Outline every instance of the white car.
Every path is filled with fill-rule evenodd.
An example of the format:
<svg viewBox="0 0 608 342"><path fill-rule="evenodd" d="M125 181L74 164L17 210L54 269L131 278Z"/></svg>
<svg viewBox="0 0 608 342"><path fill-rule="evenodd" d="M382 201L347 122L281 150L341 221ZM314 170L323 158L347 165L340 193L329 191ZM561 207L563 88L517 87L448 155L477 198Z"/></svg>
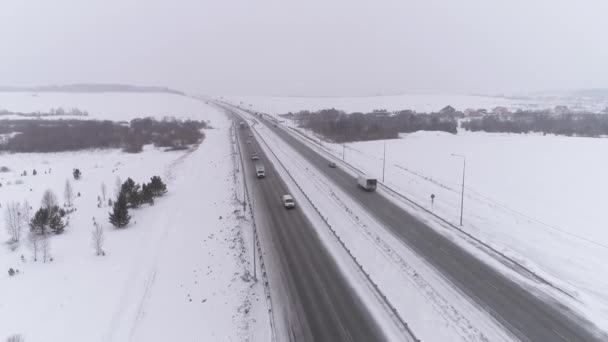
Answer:
<svg viewBox="0 0 608 342"><path fill-rule="evenodd" d="M292 196L290 195L284 195L282 198L284 207L288 209L296 208L295 207L295 202Z"/></svg>
<svg viewBox="0 0 608 342"><path fill-rule="evenodd" d="M251 159L254 160L259 160L259 156L258 155L254 153L253 155L252 153Z"/></svg>

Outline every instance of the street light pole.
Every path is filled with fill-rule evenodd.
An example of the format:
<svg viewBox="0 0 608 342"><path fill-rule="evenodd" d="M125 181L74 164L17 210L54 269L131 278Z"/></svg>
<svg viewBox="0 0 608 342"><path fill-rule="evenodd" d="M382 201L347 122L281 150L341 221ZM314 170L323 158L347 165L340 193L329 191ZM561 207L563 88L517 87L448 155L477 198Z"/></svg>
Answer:
<svg viewBox="0 0 608 342"><path fill-rule="evenodd" d="M458 157L462 157L463 159L463 171L462 173L463 177L462 181L461 200L461 205L460 222L460 226L463 226L463 211L464 191L465 182L466 162L466 158L464 155L452 154L452 156Z"/></svg>
<svg viewBox="0 0 608 342"><path fill-rule="evenodd" d="M382 179L382 183L386 182L385 181L385 170L386 152L386 140L384 140L383 149L383 164Z"/></svg>
<svg viewBox="0 0 608 342"><path fill-rule="evenodd" d="M253 269L254 273L253 278L254 276L254 282L257 282L257 278L256 259L256 230L254 226L253 233Z"/></svg>

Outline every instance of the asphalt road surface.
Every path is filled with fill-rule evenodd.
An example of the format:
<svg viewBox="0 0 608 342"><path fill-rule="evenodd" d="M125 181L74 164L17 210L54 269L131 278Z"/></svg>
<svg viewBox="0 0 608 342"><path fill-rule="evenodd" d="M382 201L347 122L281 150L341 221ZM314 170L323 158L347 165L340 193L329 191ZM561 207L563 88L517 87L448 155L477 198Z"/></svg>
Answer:
<svg viewBox="0 0 608 342"><path fill-rule="evenodd" d="M346 193L357 201L388 229L426 260L502 324L513 334L522 341L540 342L595 342L608 341L608 337L600 334L591 324L564 306L548 298L540 298L486 264L453 242L415 218L390 200L379 194L366 192L356 186L356 179L342 169L328 167L329 160L325 158L305 144L288 133L280 125L276 126L269 120L260 118L259 122L262 123L314 165Z"/></svg>
<svg viewBox="0 0 608 342"><path fill-rule="evenodd" d="M365 306L344 277L332 257L324 247L310 222L298 206L294 209L285 209L282 204L282 196L289 193L287 186L276 171L252 134L250 128L237 128L249 188L252 192L258 231L264 241L263 246L271 249L265 256L266 263L275 266L269 269L269 273L274 273L270 280L270 287L281 287L272 293L279 294L280 298L273 297L273 306L280 305L275 311L281 313L282 317L275 317L283 327L285 336L279 336L278 340L282 342L286 337L293 341L386 341L387 339ZM255 175L255 163L260 163L264 165L266 177L258 180ZM255 161L249 157L256 152L261 160Z"/></svg>

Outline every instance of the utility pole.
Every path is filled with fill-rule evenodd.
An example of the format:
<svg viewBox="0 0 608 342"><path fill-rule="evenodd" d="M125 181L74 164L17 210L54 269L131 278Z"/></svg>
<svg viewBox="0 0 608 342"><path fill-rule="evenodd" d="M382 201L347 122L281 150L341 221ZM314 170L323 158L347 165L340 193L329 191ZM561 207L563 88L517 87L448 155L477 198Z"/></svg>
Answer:
<svg viewBox="0 0 608 342"><path fill-rule="evenodd" d="M386 182L385 181L385 170L386 152L386 140L384 140L383 149L383 161L382 178L382 183Z"/></svg>
<svg viewBox="0 0 608 342"><path fill-rule="evenodd" d="M462 174L463 176L462 181L461 200L461 205L460 222L460 226L463 226L463 211L464 191L465 182L466 162L466 158L464 155L452 154L452 156L459 157L463 158L463 170Z"/></svg>
<svg viewBox="0 0 608 342"><path fill-rule="evenodd" d="M257 278L256 259L256 230L254 225L253 232L253 269L254 273L253 278L254 276L254 282L257 282Z"/></svg>
<svg viewBox="0 0 608 342"><path fill-rule="evenodd" d="M235 138L236 146L237 144L235 153L237 154L237 158L238 157L240 157L240 154L238 152L239 147L238 144L238 138L237 133L238 135L237 128L237 123L235 119L233 122L233 130ZM240 162L240 158L239 159L239 160L236 164L236 172L240 172L240 166L239 168Z"/></svg>
<svg viewBox="0 0 608 342"><path fill-rule="evenodd" d="M243 162L242 149L241 151L240 145L240 141L238 136L238 132L236 126L236 121L234 127L234 131L236 139L237 148L237 152L239 156L239 161L240 162L243 179L243 213L247 212L246 211L246 181L245 168ZM238 171L238 167L239 162L237 164L237 173Z"/></svg>
<svg viewBox="0 0 608 342"><path fill-rule="evenodd" d="M345 145L343 142L342 147L343 147L342 160L345 161Z"/></svg>
<svg viewBox="0 0 608 342"><path fill-rule="evenodd" d="M243 213L247 212L246 211L246 189L245 176L245 172L243 171L243 205Z"/></svg>

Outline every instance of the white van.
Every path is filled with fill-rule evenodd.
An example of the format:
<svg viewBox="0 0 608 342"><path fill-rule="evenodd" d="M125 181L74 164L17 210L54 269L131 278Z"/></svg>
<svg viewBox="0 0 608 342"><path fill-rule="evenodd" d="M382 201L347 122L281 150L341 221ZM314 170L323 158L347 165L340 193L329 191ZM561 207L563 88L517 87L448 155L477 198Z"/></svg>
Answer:
<svg viewBox="0 0 608 342"><path fill-rule="evenodd" d="M265 169L263 165L259 164L257 164L256 167L256 174L257 178L264 178L265 176Z"/></svg>
<svg viewBox="0 0 608 342"><path fill-rule="evenodd" d="M290 195L284 195L282 198L284 207L288 209L295 208L295 202L292 196Z"/></svg>
<svg viewBox="0 0 608 342"><path fill-rule="evenodd" d="M374 178L365 175L361 175L357 177L357 182L360 187L367 191L375 191L377 186L377 180Z"/></svg>

